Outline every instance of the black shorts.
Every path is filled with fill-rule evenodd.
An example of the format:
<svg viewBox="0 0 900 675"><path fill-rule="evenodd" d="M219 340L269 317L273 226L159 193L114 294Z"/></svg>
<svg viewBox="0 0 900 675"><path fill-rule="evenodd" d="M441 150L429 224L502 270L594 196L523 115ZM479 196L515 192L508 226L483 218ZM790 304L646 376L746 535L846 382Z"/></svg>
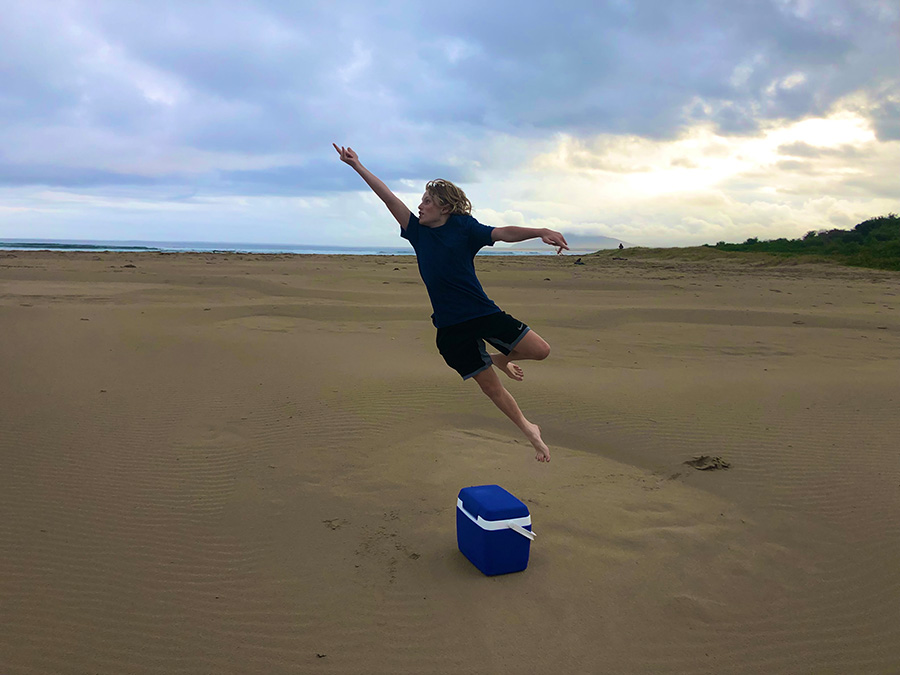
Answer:
<svg viewBox="0 0 900 675"><path fill-rule="evenodd" d="M486 349L485 340L504 354L509 354L529 330L528 326L502 311L443 328L438 328L436 340L437 346L446 363L465 379L471 378L492 365L492 360Z"/></svg>

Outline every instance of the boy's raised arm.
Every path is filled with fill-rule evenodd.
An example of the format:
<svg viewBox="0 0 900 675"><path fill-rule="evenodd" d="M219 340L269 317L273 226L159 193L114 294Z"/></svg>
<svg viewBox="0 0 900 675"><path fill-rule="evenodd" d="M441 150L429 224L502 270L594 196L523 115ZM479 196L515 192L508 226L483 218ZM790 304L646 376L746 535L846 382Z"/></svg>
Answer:
<svg viewBox="0 0 900 675"><path fill-rule="evenodd" d="M570 250L563 235L559 232L545 228L533 228L516 226L496 227L492 232L492 237L493 241L501 241L513 243L523 241L534 238L541 238L544 243L551 245L557 248L557 254L561 253L563 249Z"/></svg>
<svg viewBox="0 0 900 675"><path fill-rule="evenodd" d="M338 153L341 160L352 167L363 179L375 193L384 203L403 229L407 228L411 214L411 210L378 178L362 165L356 153L349 147L338 146L333 143L334 148Z"/></svg>

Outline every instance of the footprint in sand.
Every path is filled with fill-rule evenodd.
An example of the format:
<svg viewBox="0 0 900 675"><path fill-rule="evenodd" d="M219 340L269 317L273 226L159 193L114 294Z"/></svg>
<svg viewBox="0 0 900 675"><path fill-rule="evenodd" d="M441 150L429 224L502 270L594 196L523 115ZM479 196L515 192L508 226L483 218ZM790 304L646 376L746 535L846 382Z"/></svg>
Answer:
<svg viewBox="0 0 900 675"><path fill-rule="evenodd" d="M730 463L717 456L700 455L691 460L686 461L683 463L698 470L712 470L727 469L731 467Z"/></svg>

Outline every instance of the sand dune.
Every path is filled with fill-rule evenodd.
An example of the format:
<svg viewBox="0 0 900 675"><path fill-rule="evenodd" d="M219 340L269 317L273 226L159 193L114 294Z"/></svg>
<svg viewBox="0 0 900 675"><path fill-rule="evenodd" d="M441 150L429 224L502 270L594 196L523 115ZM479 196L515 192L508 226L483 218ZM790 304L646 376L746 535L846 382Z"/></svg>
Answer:
<svg viewBox="0 0 900 675"><path fill-rule="evenodd" d="M549 340L554 353L543 363L525 363L526 380L508 385L529 417L541 425L554 457L549 465L535 463L529 445L471 383L462 383L437 355L427 300L412 257L0 252L0 673L900 673L900 389L900 275L836 267L587 258L583 267L564 257L478 258L481 279L490 296ZM528 503L538 535L525 573L486 579L456 551L454 509L460 487L498 482ZM723 457L730 469L700 472L683 463L699 455Z"/></svg>

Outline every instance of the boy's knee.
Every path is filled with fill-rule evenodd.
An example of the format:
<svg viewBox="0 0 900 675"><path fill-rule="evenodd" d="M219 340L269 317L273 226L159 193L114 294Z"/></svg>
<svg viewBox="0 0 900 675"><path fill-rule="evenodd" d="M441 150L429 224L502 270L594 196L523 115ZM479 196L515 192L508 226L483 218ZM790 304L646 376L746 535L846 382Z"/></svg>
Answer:
<svg viewBox="0 0 900 675"><path fill-rule="evenodd" d="M508 355L511 361L515 361L523 359L534 360L544 360L550 355L550 346L546 341L534 332L529 330L520 339L520 340Z"/></svg>
<svg viewBox="0 0 900 675"><path fill-rule="evenodd" d="M531 346L530 353L530 358L534 360L545 360L550 354L550 346L546 341L540 340Z"/></svg>

